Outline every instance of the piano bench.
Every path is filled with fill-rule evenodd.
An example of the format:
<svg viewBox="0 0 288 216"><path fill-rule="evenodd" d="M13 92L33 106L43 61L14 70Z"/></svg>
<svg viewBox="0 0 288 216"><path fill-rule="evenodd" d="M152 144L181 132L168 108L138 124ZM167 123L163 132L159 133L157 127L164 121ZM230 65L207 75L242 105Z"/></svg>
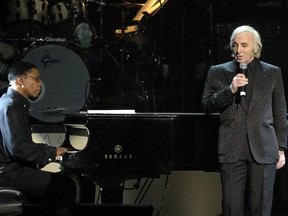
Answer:
<svg viewBox="0 0 288 216"><path fill-rule="evenodd" d="M3 216L21 215L23 212L23 196L21 192L15 189L11 188L0 187L0 215Z"/></svg>

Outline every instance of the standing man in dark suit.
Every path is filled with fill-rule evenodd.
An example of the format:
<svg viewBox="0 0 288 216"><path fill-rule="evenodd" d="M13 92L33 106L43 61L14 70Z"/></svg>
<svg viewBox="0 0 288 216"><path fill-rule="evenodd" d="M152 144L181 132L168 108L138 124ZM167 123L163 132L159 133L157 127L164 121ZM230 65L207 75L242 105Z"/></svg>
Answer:
<svg viewBox="0 0 288 216"><path fill-rule="evenodd" d="M206 112L220 112L219 140L218 141L218 156L220 164L222 190L223 196L222 200L223 216L244 216L244 197L245 187L248 187L248 192L250 212L250 216L270 216L272 206L273 192L276 170L284 166L285 162L284 150L287 148L287 137L286 104L283 83L280 68L276 66L263 62L259 60L261 52L262 46L260 35L255 29L250 26L240 26L233 31L230 41L230 45L234 59L229 62L213 66L209 69L202 98L202 106ZM240 63L247 65L247 69L239 70ZM243 90L247 95L241 96L239 92Z"/></svg>

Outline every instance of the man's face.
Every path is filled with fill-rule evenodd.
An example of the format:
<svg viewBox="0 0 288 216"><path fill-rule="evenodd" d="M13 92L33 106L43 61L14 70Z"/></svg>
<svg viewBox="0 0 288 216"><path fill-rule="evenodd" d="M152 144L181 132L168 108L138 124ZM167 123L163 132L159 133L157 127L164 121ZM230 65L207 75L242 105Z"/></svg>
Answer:
<svg viewBox="0 0 288 216"><path fill-rule="evenodd" d="M28 98L32 98L30 99L36 98L38 97L41 91L41 84L39 70L36 68L32 68L28 73L28 74L23 76L23 92L25 97Z"/></svg>
<svg viewBox="0 0 288 216"><path fill-rule="evenodd" d="M234 56L235 60L239 63L250 63L254 58L255 54L258 50L258 46L254 46L254 39L252 33L247 32L243 32L235 36L232 47L232 49Z"/></svg>

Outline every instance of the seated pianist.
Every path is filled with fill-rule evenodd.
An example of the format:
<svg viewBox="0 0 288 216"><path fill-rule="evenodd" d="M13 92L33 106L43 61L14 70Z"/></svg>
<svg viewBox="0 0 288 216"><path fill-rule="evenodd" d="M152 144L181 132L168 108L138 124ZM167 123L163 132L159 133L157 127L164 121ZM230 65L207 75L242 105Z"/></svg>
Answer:
<svg viewBox="0 0 288 216"><path fill-rule="evenodd" d="M18 62L11 66L8 74L9 86L6 93L3 94L0 100L0 131L0 187L11 187L20 190L28 201L44 203L49 205L50 212L47 212L47 215L60 215L65 216L72 215L72 209L74 205L76 194L76 186L73 180L66 176L60 174L43 171L39 169L52 161L56 161L56 159L69 150L63 147L54 147L43 144L33 143L30 129L29 120L29 114L30 100L36 99L41 90L41 81L39 75L39 70L34 64L27 62Z"/></svg>

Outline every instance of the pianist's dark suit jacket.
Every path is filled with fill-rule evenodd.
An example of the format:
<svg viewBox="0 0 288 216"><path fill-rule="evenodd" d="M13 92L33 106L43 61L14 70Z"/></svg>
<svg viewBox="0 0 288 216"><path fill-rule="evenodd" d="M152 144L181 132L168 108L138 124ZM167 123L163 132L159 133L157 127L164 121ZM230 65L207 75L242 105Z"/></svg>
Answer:
<svg viewBox="0 0 288 216"><path fill-rule="evenodd" d="M202 106L206 112L220 112L220 121L218 147L218 155L220 163L232 163L239 159L242 147L243 140L239 139L242 131L246 131L245 128L237 128L237 124L247 118L246 124L247 128L247 134L249 141L252 154L257 162L262 163L276 163L279 157L278 152L279 148L287 148L287 142L286 106L283 83L280 68L267 63L256 60L257 71L254 77L254 82L249 107L246 107L239 103L237 95L232 93L229 87L238 70L238 63L234 60L229 62L213 66L209 69L202 98ZM242 106L241 110L239 106Z"/></svg>

